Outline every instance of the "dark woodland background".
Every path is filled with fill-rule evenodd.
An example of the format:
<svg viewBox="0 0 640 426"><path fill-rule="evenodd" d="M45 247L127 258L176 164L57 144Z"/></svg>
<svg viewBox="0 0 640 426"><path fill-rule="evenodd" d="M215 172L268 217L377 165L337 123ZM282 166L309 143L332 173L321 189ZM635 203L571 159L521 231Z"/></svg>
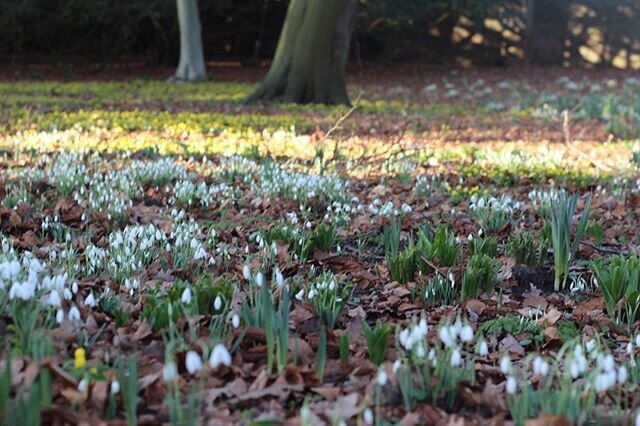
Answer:
<svg viewBox="0 0 640 426"><path fill-rule="evenodd" d="M640 1L622 0L451 0L360 0L351 54L353 60L381 62L419 62L436 64L493 65L614 66L618 68L640 68ZM7 63L78 59L99 62L142 60L147 66L168 66L177 63L179 42L175 0L0 0L0 62ZM205 56L208 61L238 62L247 65L257 64L272 57L289 2L282 0L200 0L199 4Z"/></svg>

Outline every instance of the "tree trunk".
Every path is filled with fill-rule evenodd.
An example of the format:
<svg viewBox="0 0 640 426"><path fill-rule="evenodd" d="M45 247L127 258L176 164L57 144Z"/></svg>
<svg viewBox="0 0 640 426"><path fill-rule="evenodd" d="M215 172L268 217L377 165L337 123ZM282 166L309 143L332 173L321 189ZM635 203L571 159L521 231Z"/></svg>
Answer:
<svg viewBox="0 0 640 426"><path fill-rule="evenodd" d="M564 59L565 43L567 36L569 13L569 0L527 0L526 45L526 60L529 65L556 66L562 65Z"/></svg>
<svg viewBox="0 0 640 426"><path fill-rule="evenodd" d="M180 57L178 67L175 74L171 80L176 81L203 81L207 79L202 47L201 28L198 9L197 0L177 0L178 19L180 32Z"/></svg>
<svg viewBox="0 0 640 426"><path fill-rule="evenodd" d="M265 78L256 91L249 97L247 101L268 100L299 103L350 104L344 78L344 73L348 58L350 42L357 0L291 0L272 64Z"/></svg>

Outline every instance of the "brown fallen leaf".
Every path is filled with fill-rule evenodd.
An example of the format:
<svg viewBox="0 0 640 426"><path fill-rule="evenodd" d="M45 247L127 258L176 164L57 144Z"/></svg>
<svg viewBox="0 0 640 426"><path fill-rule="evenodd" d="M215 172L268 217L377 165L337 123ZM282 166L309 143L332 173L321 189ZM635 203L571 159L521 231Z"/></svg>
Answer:
<svg viewBox="0 0 640 426"><path fill-rule="evenodd" d="M563 416L548 414L542 413L538 418L525 421L525 426L571 426L572 424L570 420Z"/></svg>

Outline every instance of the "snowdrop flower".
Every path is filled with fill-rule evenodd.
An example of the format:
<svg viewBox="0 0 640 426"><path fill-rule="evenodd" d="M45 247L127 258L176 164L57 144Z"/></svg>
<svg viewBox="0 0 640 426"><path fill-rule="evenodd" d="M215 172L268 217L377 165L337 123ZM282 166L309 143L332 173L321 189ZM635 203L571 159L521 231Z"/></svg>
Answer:
<svg viewBox="0 0 640 426"><path fill-rule="evenodd" d="M308 299L311 300L315 297L316 293L315 289L312 288L309 292L308 295Z"/></svg>
<svg viewBox="0 0 640 426"><path fill-rule="evenodd" d="M619 367L617 374L617 379L618 383L623 384L627 382L628 378L628 372L627 368L623 365L624 366Z"/></svg>
<svg viewBox="0 0 640 426"><path fill-rule="evenodd" d="M240 316L236 313L234 313L232 317L232 324L233 328L238 328L240 325Z"/></svg>
<svg viewBox="0 0 640 426"><path fill-rule="evenodd" d="M275 276L277 285L281 288L284 284L284 279L283 275L279 269L276 269L275 272Z"/></svg>
<svg viewBox="0 0 640 426"><path fill-rule="evenodd" d="M219 295L215 297L214 304L214 308L217 312L218 311L222 308L222 300L220 296Z"/></svg>
<svg viewBox="0 0 640 426"><path fill-rule="evenodd" d="M451 356L450 362L451 366L455 367L459 366L462 362L462 357L460 351L456 348L453 352Z"/></svg>
<svg viewBox="0 0 640 426"><path fill-rule="evenodd" d="M377 376L377 383L381 386L385 386L388 380L388 376L384 368L380 368L380 369Z"/></svg>
<svg viewBox="0 0 640 426"><path fill-rule="evenodd" d="M534 374L538 375L543 376L543 377L547 375L549 371L549 364L542 357L538 356L534 359L533 364L533 370Z"/></svg>
<svg viewBox="0 0 640 426"><path fill-rule="evenodd" d="M93 294L93 292L90 292L88 296L85 298L84 303L86 306L90 307L94 307L98 304L97 303Z"/></svg>
<svg viewBox="0 0 640 426"><path fill-rule="evenodd" d="M189 351L186 355L185 364L187 371L192 375L198 372L202 367L202 360L200 356L197 352L193 351Z"/></svg>
<svg viewBox="0 0 640 426"><path fill-rule="evenodd" d="M509 356L505 354L501 359L500 362L500 370L504 375L508 374L511 370L511 361Z"/></svg>
<svg viewBox="0 0 640 426"><path fill-rule="evenodd" d="M182 303L187 305L191 303L192 297L191 289L188 287L186 288L185 288L181 296L181 301Z"/></svg>
<svg viewBox="0 0 640 426"><path fill-rule="evenodd" d="M63 291L63 296L65 300L71 300L73 296L72 292L67 288L64 288Z"/></svg>
<svg viewBox="0 0 640 426"><path fill-rule="evenodd" d="M486 341L482 340L479 345L477 350L479 355L484 357L488 355L489 351Z"/></svg>
<svg viewBox="0 0 640 426"><path fill-rule="evenodd" d="M266 284L266 279L263 273L262 272L258 272L256 275L255 281L259 288Z"/></svg>
<svg viewBox="0 0 640 426"><path fill-rule="evenodd" d="M444 326L440 328L439 333L439 337L443 344L448 347L452 346L455 342L454 337L453 337L451 332L450 327Z"/></svg>
<svg viewBox="0 0 640 426"><path fill-rule="evenodd" d="M49 295L47 299L47 304L52 305L50 306L58 307L61 305L61 301L60 296L57 290L52 290Z"/></svg>
<svg viewBox="0 0 640 426"><path fill-rule="evenodd" d="M301 301L303 300L304 294L304 289L302 289L297 292L295 296L296 300Z"/></svg>
<svg viewBox="0 0 640 426"><path fill-rule="evenodd" d="M462 327L460 331L460 337L461 341L466 342L468 342L467 343L472 341L474 336L473 330L471 326L467 324Z"/></svg>
<svg viewBox="0 0 640 426"><path fill-rule="evenodd" d="M80 393L85 394L88 390L88 385L89 385L87 380L83 378L79 383L77 388Z"/></svg>
<svg viewBox="0 0 640 426"><path fill-rule="evenodd" d="M245 264L243 267L243 276L247 281L250 280L251 276L251 273L250 268L248 264Z"/></svg>
<svg viewBox="0 0 640 426"><path fill-rule="evenodd" d="M78 286L77 282L74 282L72 285L72 290L73 294L76 294L78 291Z"/></svg>
<svg viewBox="0 0 640 426"><path fill-rule="evenodd" d="M507 378L506 385L506 391L507 393L512 395L516 393L517 387L517 383L516 379L512 376L508 376Z"/></svg>
<svg viewBox="0 0 640 426"><path fill-rule="evenodd" d="M64 314L65 316L63 309L58 309L58 310L56 313L56 321L58 324L62 324L64 320Z"/></svg>
<svg viewBox="0 0 640 426"><path fill-rule="evenodd" d="M640 334L637 334L635 338L635 343L637 347L640 347Z"/></svg>
<svg viewBox="0 0 640 426"><path fill-rule="evenodd" d="M75 321L80 321L81 319L81 317L79 309L74 305L70 308L68 316L70 321L74 322Z"/></svg>
<svg viewBox="0 0 640 426"><path fill-rule="evenodd" d="M216 369L221 365L230 366L232 361L231 356L229 352L225 346L221 343L218 343L213 349L209 358L209 364L212 369Z"/></svg>
<svg viewBox="0 0 640 426"><path fill-rule="evenodd" d="M165 383L167 383L172 382L176 380L178 376L178 372L177 367L174 361L172 360L165 364L163 368L163 379Z"/></svg>
<svg viewBox="0 0 640 426"><path fill-rule="evenodd" d="M120 391L120 383L116 380L115 380L111 382L110 389L110 393L111 395L115 395L119 393Z"/></svg>
<svg viewBox="0 0 640 426"><path fill-rule="evenodd" d="M580 374L580 367L579 365L576 361L572 361L569 366L569 370L572 378L575 379L577 379Z"/></svg>
<svg viewBox="0 0 640 426"><path fill-rule="evenodd" d="M368 425L372 425L374 421L374 417L373 413L371 409L367 408L364 412L363 415L363 419L365 424Z"/></svg>
<svg viewBox="0 0 640 426"><path fill-rule="evenodd" d="M402 363L401 362L398 358L396 361L395 360L392 367L392 371L393 371L395 375L399 369L400 368Z"/></svg>

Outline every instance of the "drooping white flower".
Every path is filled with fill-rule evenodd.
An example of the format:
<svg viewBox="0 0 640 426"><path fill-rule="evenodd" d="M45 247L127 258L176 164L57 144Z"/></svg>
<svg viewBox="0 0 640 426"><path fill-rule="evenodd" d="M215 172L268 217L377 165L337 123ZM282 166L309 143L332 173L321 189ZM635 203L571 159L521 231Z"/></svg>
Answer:
<svg viewBox="0 0 640 426"><path fill-rule="evenodd" d="M238 328L240 325L240 316L236 313L234 313L231 320L233 328Z"/></svg>
<svg viewBox="0 0 640 426"><path fill-rule="evenodd" d="M543 377L547 375L549 371L549 366L548 362L543 359L542 357L538 356L534 359L533 364L533 370L534 374L538 375L543 376Z"/></svg>
<svg viewBox="0 0 640 426"><path fill-rule="evenodd" d="M514 395L517 389L517 383L516 379L512 376L508 376L507 378L506 385L506 393Z"/></svg>
<svg viewBox="0 0 640 426"><path fill-rule="evenodd" d="M182 303L187 305L191 303L192 297L192 293L190 288L188 287L186 287L183 291L183 292L181 296L181 301Z"/></svg>
<svg viewBox="0 0 640 426"><path fill-rule="evenodd" d="M61 303L61 299L58 291L56 290L52 290L49 295L47 299L47 304L48 304L55 307L60 307Z"/></svg>
<svg viewBox="0 0 640 426"><path fill-rule="evenodd" d="M93 292L90 292L88 296L85 298L84 303L86 306L90 307L94 307L98 304L97 303L93 294Z"/></svg>
<svg viewBox="0 0 640 426"><path fill-rule="evenodd" d="M276 268L275 272L275 276L277 285L281 288L284 284L284 277L280 270Z"/></svg>
<svg viewBox="0 0 640 426"><path fill-rule="evenodd" d="M623 365L618 368L617 377L617 379L618 383L623 384L627 382L628 378L628 372L627 367Z"/></svg>
<svg viewBox="0 0 640 426"><path fill-rule="evenodd" d="M483 357L488 355L489 351L486 341L482 340L479 345L478 348L478 354Z"/></svg>
<svg viewBox="0 0 640 426"><path fill-rule="evenodd" d="M474 335L472 327L470 325L466 324L461 328L460 333L460 340L463 342L471 342L473 339Z"/></svg>
<svg viewBox="0 0 640 426"><path fill-rule="evenodd" d="M209 364L212 369L216 369L221 365L230 366L232 361L231 356L229 352L223 343L218 343L213 349L209 358Z"/></svg>
<svg viewBox="0 0 640 426"><path fill-rule="evenodd" d="M266 284L266 279L263 273L262 272L258 272L255 279L256 283L259 286L257 287L261 287Z"/></svg>
<svg viewBox="0 0 640 426"><path fill-rule="evenodd" d="M65 314L63 309L58 309L56 313L56 321L58 324L62 324L63 323Z"/></svg>
<svg viewBox="0 0 640 426"><path fill-rule="evenodd" d="M82 320L81 319L81 315L79 310L74 304L70 309L68 315L69 320L73 322Z"/></svg>
<svg viewBox="0 0 640 426"><path fill-rule="evenodd" d="M243 267L243 276L245 279L245 280L249 281L251 277L251 273L250 268L248 264L245 264Z"/></svg>
<svg viewBox="0 0 640 426"><path fill-rule="evenodd" d="M511 370L511 361L509 355L506 354L501 358L500 363L500 370L503 374L507 375Z"/></svg>
<svg viewBox="0 0 640 426"><path fill-rule="evenodd" d="M185 361L185 365L188 372L193 375L199 371L202 367L202 360L200 356L197 352L193 351L188 351L186 355Z"/></svg>
<svg viewBox="0 0 640 426"><path fill-rule="evenodd" d="M384 368L380 368L377 377L377 382L380 386L384 386L387 382L388 380L388 376Z"/></svg>
<svg viewBox="0 0 640 426"><path fill-rule="evenodd" d="M462 356L459 350L456 348L453 352L451 356L450 362L451 366L456 367L458 367L462 362Z"/></svg>
<svg viewBox="0 0 640 426"><path fill-rule="evenodd" d="M395 375L401 366L402 364L402 363L399 358L398 360L394 361L392 368L392 372L393 371Z"/></svg>
<svg viewBox="0 0 640 426"><path fill-rule="evenodd" d="M363 415L363 419L366 425L372 425L374 421L374 415L371 409L367 408L364 412Z"/></svg>
<svg viewBox="0 0 640 426"><path fill-rule="evenodd" d="M87 379L83 378L78 384L78 386L77 388L80 393L85 394L88 390L89 383L88 383Z"/></svg>
<svg viewBox="0 0 640 426"><path fill-rule="evenodd" d="M448 347L452 346L455 343L455 339L452 335L451 331L452 331L450 327L446 326L442 326L439 330L439 337L443 344Z"/></svg>
<svg viewBox="0 0 640 426"><path fill-rule="evenodd" d="M304 296L304 289L300 289L296 294L295 296L296 300L301 301L303 300Z"/></svg>
<svg viewBox="0 0 640 426"><path fill-rule="evenodd" d="M178 371L177 366L173 360L171 360L163 366L163 379L165 383L173 382L174 381L178 378Z"/></svg>
<svg viewBox="0 0 640 426"><path fill-rule="evenodd" d="M217 295L214 301L214 308L217 312L218 311L222 308L222 298L218 295Z"/></svg>
<svg viewBox="0 0 640 426"><path fill-rule="evenodd" d="M120 383L116 380L115 380L111 382L110 389L110 393L111 395L115 395L119 393L120 391Z"/></svg>

